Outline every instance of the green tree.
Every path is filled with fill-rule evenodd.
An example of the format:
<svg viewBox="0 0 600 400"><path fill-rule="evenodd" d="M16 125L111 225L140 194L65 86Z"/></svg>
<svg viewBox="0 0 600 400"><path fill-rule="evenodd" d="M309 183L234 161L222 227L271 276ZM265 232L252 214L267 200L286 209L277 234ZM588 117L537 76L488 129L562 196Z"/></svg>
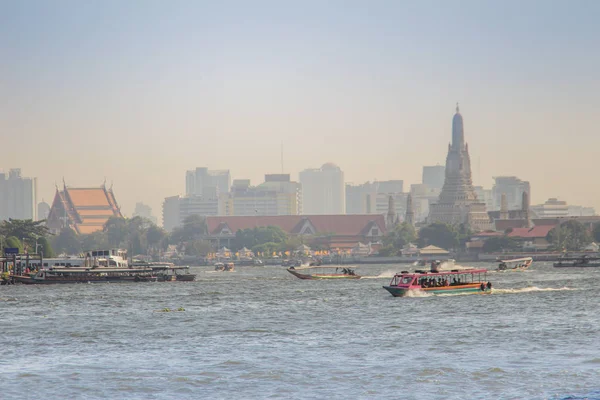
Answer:
<svg viewBox="0 0 600 400"><path fill-rule="evenodd" d="M7 238L5 243L5 247L10 248L17 248L19 249L19 253L23 253L23 245L20 240L16 237L15 236L11 236Z"/></svg>
<svg viewBox="0 0 600 400"><path fill-rule="evenodd" d="M106 232L109 247L119 247L126 243L128 234L129 233L128 226L126 219L121 217L112 217L107 220L104 226L104 232Z"/></svg>
<svg viewBox="0 0 600 400"><path fill-rule="evenodd" d="M43 257L48 258L54 257L55 255L54 251L49 241L46 237L42 237L38 239L37 244L40 246L38 250L42 253Z"/></svg>
<svg viewBox="0 0 600 400"><path fill-rule="evenodd" d="M266 243L275 243L278 249L282 248L288 240L288 236L281 228L273 226L269 226L265 227L256 227L252 229L237 230L234 244L234 248L238 250L244 247L252 249Z"/></svg>
<svg viewBox="0 0 600 400"><path fill-rule="evenodd" d="M180 244L191 241L201 239L208 234L208 229L205 217L198 215L190 215L183 221L183 225L175 229L171 235L171 243L176 244Z"/></svg>
<svg viewBox="0 0 600 400"><path fill-rule="evenodd" d="M598 243L600 243L600 223L596 223L594 226L593 231L593 236L594 240Z"/></svg>
<svg viewBox="0 0 600 400"><path fill-rule="evenodd" d="M549 232L546 239L552 244L554 248L561 250L574 251L580 250L592 241L592 234L584 225L577 221L571 220L564 223L560 224Z"/></svg>
<svg viewBox="0 0 600 400"><path fill-rule="evenodd" d="M259 253L268 255L270 257L273 253L278 251L280 249L281 243L269 242L266 243L263 243L252 247L251 250L256 254L258 251Z"/></svg>
<svg viewBox="0 0 600 400"><path fill-rule="evenodd" d="M109 243L108 238L107 232L102 231L98 231L89 234L81 235L80 239L81 243L82 250L85 251L96 250L107 249L111 247Z"/></svg>
<svg viewBox="0 0 600 400"><path fill-rule="evenodd" d="M205 257L208 253L213 251L212 246L209 241L202 240L192 240L186 244L186 254L199 257Z"/></svg>
<svg viewBox="0 0 600 400"><path fill-rule="evenodd" d="M381 256L393 256L399 254L404 246L408 244L416 241L417 237L416 232L413 226L407 223L403 223L398 225L397 225L391 230L386 233L382 240L383 246L379 253Z"/></svg>
<svg viewBox="0 0 600 400"><path fill-rule="evenodd" d="M446 249L455 249L459 246L460 240L459 241L460 236L459 232L452 226L444 223L434 223L422 228L419 232L419 246L422 247L432 245Z"/></svg>
<svg viewBox="0 0 600 400"><path fill-rule="evenodd" d="M72 229L68 228L63 228L59 234L59 235L53 237L51 243L54 250L58 253L64 253L73 255L81 253L82 249L80 239L77 235Z"/></svg>
<svg viewBox="0 0 600 400"><path fill-rule="evenodd" d="M515 250L519 248L518 242L511 238L507 236L502 236L498 237L491 237L486 240L483 246L483 251L487 253L491 253L505 251L510 251Z"/></svg>
<svg viewBox="0 0 600 400"><path fill-rule="evenodd" d="M9 237L13 236L22 240L23 238L35 241L37 238L49 236L49 231L45 224L45 220L38 221L34 221L30 219L25 220L17 219L10 219L7 221L2 221L0 224L0 235L8 238Z"/></svg>

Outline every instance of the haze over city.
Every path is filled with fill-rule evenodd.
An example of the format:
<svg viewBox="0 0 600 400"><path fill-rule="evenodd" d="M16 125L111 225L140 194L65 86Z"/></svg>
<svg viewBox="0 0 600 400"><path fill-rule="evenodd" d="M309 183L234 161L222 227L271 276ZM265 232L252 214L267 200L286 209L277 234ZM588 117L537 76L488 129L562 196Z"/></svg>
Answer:
<svg viewBox="0 0 600 400"><path fill-rule="evenodd" d="M295 4L276 2L79 2L4 2L0 7L0 42L3 58L0 68L0 128L3 133L2 169L21 167L24 175L38 177L38 200L52 201L56 185L95 186L112 183L124 214L130 215L137 200L146 202L158 216L165 196L185 193L185 171L199 166L231 170L232 178L250 178L254 184L262 182L264 174L281 172L280 146L284 146L284 171L296 178L299 171L333 161L344 170L346 182L361 183L368 180L404 179L407 185L420 182L422 165L445 164L455 103L459 101L471 155L474 184L491 188L493 175L515 175L532 183L532 203L540 203L551 197L600 209L600 192L591 186L592 166L600 141L598 133L600 101L600 55L596 49L600 36L596 20L600 9L599 2L518 2L486 3L475 1L441 2L304 2Z"/></svg>

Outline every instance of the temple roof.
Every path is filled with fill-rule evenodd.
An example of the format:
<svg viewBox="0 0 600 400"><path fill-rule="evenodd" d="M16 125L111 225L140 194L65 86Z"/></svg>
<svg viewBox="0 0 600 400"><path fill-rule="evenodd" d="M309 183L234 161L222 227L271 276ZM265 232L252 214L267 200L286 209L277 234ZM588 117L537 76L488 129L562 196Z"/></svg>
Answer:
<svg viewBox="0 0 600 400"><path fill-rule="evenodd" d="M69 226L80 234L87 234L102 230L107 220L112 216L122 217L121 213L112 190L107 190L104 186L93 188L70 188L65 185L62 191L57 189L56 193L48 219L48 225L50 229L58 231L65 226ZM66 217L67 221L63 221Z"/></svg>

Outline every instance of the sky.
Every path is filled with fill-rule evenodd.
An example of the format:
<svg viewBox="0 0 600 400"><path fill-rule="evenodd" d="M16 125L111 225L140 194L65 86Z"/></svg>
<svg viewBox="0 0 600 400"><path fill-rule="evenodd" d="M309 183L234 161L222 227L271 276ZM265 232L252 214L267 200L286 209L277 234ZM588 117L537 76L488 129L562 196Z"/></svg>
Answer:
<svg viewBox="0 0 600 400"><path fill-rule="evenodd" d="M455 105L459 101L472 161L474 184L492 188L494 176L513 175L531 182L533 205L555 196L572 204L600 207L600 191L596 182L596 160L600 143L600 24L600 1L426 1L156 1L0 0L0 131L2 135L0 169L21 168L24 176L38 177L38 200L52 201L56 185L87 187L112 184L123 213L130 216L138 200L150 205L159 220L164 197L185 193L185 171L197 167L230 170L233 178L250 178L253 184L261 184L265 173L281 173L281 146L283 142L283 170L297 180L299 171L334 161L345 173L346 180L357 184L373 180L404 179L405 187L421 181L422 166L445 163Z"/></svg>

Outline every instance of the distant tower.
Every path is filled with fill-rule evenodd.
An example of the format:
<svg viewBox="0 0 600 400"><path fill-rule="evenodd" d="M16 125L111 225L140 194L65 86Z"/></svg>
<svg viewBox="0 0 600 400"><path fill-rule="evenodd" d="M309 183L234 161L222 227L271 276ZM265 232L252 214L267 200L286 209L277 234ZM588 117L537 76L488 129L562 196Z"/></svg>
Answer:
<svg viewBox="0 0 600 400"><path fill-rule="evenodd" d="M532 222L530 218L529 207L530 209L529 197L528 193L524 190L522 197L522 207L523 217L526 222L526 227L528 228L532 228L533 226Z"/></svg>
<svg viewBox="0 0 600 400"><path fill-rule="evenodd" d="M390 194L388 201L388 209L386 219L386 228L389 230L393 228L397 221L397 218L395 208L395 204L394 197Z"/></svg>
<svg viewBox="0 0 600 400"><path fill-rule="evenodd" d="M501 204L500 215L499 219L504 220L509 219L508 205L506 193L502 193L501 196Z"/></svg>
<svg viewBox="0 0 600 400"><path fill-rule="evenodd" d="M412 201L412 195L409 193L407 197L406 211L405 222L411 225L412 226L414 226L414 211Z"/></svg>

